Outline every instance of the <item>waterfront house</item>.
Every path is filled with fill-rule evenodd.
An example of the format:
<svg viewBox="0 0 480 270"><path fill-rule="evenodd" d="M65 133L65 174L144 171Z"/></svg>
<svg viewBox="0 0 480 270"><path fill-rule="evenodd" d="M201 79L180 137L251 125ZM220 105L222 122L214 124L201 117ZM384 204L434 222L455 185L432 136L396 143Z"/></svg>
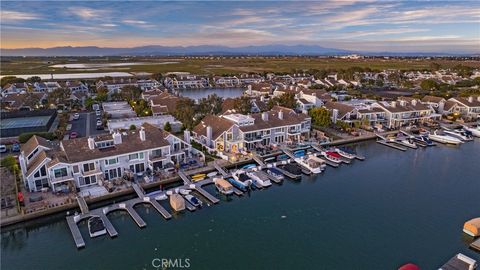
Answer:
<svg viewBox="0 0 480 270"><path fill-rule="evenodd" d="M242 86L243 85L252 84L256 83L260 83L264 81L264 78L261 76L257 74L241 74L238 78Z"/></svg>
<svg viewBox="0 0 480 270"><path fill-rule="evenodd" d="M358 120L357 115L358 110L354 107L349 105L338 102L327 102L324 106L329 112L330 110L331 118L333 123L337 123L337 121L342 121L347 123L351 125L357 120Z"/></svg>
<svg viewBox="0 0 480 270"><path fill-rule="evenodd" d="M215 86L220 87L237 87L241 85L241 83L239 79L235 76L214 76L213 80L215 84Z"/></svg>
<svg viewBox="0 0 480 270"><path fill-rule="evenodd" d="M76 188L86 188L92 186L103 186L104 181L120 178L127 172L140 175L146 172L161 169L182 162L191 155L191 147L189 143L167 132L161 130L149 124L143 124L142 129L135 131L117 131L111 134L104 134L93 137L52 142L37 136L34 136L22 146L19 161L25 187L32 192L47 189L55 191Z"/></svg>
<svg viewBox="0 0 480 270"><path fill-rule="evenodd" d="M210 115L206 116L192 131L192 139L204 146L210 151L214 151L232 153L238 153L244 150L249 150L264 146L275 145L291 142L297 142L309 137L311 122L311 118L303 113L297 113L293 110L279 106L275 106L272 110L266 112L247 115L239 114L225 114L220 116Z"/></svg>
<svg viewBox="0 0 480 270"><path fill-rule="evenodd" d="M250 96L267 96L271 94L272 92L272 85L269 83L256 83L254 84L249 84L245 93Z"/></svg>
<svg viewBox="0 0 480 270"><path fill-rule="evenodd" d="M374 107L368 106L369 107L358 109L357 112L357 117L363 124L363 121L368 121L368 122L370 126L374 126L380 124L382 125L386 123L386 112L382 109L378 107Z"/></svg>
<svg viewBox="0 0 480 270"><path fill-rule="evenodd" d="M451 101L456 103L457 104L457 108L456 112L457 112L462 116L468 119L476 119L480 117L480 96L471 96L469 97L454 97L449 99L448 101Z"/></svg>
<svg viewBox="0 0 480 270"><path fill-rule="evenodd" d="M372 107L380 108L384 110L386 119L386 124L388 128L398 128L403 126L410 125L418 123L424 123L436 118L440 118L441 116L435 113L435 112L429 105L420 103L420 100L412 98L402 98L398 101L386 102L386 101L374 103Z"/></svg>
<svg viewBox="0 0 480 270"><path fill-rule="evenodd" d="M133 86L138 87L137 80L133 78L126 78L128 79L120 78L115 78L117 79L107 80L100 80L96 82L96 89L104 88L107 89L107 90L110 95L116 93L120 93L122 88L126 86Z"/></svg>
<svg viewBox="0 0 480 270"><path fill-rule="evenodd" d="M424 104L430 105L436 112L441 113L442 113L442 106L444 105L446 101L445 99L441 97L433 96L426 95L426 96L422 98L421 102Z"/></svg>
<svg viewBox="0 0 480 270"><path fill-rule="evenodd" d="M81 82L77 81L67 81L63 82L57 83L60 87L60 88L69 89L72 93L79 92L85 92L85 94L89 90L87 85Z"/></svg>
<svg viewBox="0 0 480 270"><path fill-rule="evenodd" d="M178 75L180 76L171 77L167 77L164 81L164 85L169 89L178 89L199 88L206 88L210 86L209 83L209 79L210 78L201 76L193 75Z"/></svg>

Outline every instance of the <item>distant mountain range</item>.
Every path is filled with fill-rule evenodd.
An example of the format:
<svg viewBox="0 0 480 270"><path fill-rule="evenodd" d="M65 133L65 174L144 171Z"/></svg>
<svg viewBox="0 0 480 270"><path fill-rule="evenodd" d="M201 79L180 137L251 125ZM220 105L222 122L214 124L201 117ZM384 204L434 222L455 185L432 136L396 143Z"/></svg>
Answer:
<svg viewBox="0 0 480 270"><path fill-rule="evenodd" d="M166 56L170 55L174 56L187 55L304 55L308 56L319 55L324 55L328 56L335 55L345 55L355 53L366 55L399 56L438 56L465 55L463 54L407 52L409 53L391 52L357 52L332 48L327 48L315 45L267 45L255 46L233 47L208 45L194 46L168 46L153 45L149 46L144 46L129 48L110 48L93 46L75 47L67 46L63 47L41 48L2 49L1 50L1 56L144 56L151 55Z"/></svg>

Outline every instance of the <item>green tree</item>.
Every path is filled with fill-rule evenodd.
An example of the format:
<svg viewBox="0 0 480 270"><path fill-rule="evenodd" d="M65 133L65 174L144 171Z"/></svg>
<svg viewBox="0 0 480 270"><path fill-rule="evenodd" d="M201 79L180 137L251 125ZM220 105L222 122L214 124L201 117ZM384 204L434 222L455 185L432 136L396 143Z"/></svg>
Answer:
<svg viewBox="0 0 480 270"><path fill-rule="evenodd" d="M135 100L140 98L142 92L140 88L135 86L127 85L128 86L124 86L121 90L121 94L122 98L130 102L131 100Z"/></svg>
<svg viewBox="0 0 480 270"><path fill-rule="evenodd" d="M1 160L1 166L6 168L12 173L16 173L18 174L20 170L15 157L11 155L9 155L7 156Z"/></svg>
<svg viewBox="0 0 480 270"><path fill-rule="evenodd" d="M312 122L315 126L326 127L330 125L331 123L331 115L329 111L325 108L321 107L317 107L310 109L308 113L311 118L312 118Z"/></svg>
<svg viewBox="0 0 480 270"><path fill-rule="evenodd" d="M193 100L192 99L182 98L184 99L180 99L177 103L176 108L173 114L174 115L176 119L183 123L184 128L193 129L194 126L196 121L195 120L196 113L195 104Z"/></svg>
<svg viewBox="0 0 480 270"><path fill-rule="evenodd" d="M170 122L166 122L164 126L164 130L168 132L171 132L172 130L172 128Z"/></svg>
<svg viewBox="0 0 480 270"><path fill-rule="evenodd" d="M297 102L295 98L295 94L296 93L288 92L278 97L278 105L282 106L287 108L294 109L297 107Z"/></svg>
<svg viewBox="0 0 480 270"><path fill-rule="evenodd" d="M93 98L89 97L88 96L85 100L85 104L84 102L86 108L89 109L91 109L93 105L95 102L95 100Z"/></svg>
<svg viewBox="0 0 480 270"><path fill-rule="evenodd" d="M22 78L18 78L14 76L6 76L0 79L0 83L1 87L3 87L8 84L17 83L21 83L25 82L25 79Z"/></svg>
<svg viewBox="0 0 480 270"><path fill-rule="evenodd" d="M251 112L251 102L250 98L245 96L240 96L242 97L235 98L234 101L234 109L239 113L243 114L247 114Z"/></svg>
<svg viewBox="0 0 480 270"><path fill-rule="evenodd" d="M131 124L129 128L129 130L134 131L132 130L136 130L136 126L133 124Z"/></svg>
<svg viewBox="0 0 480 270"><path fill-rule="evenodd" d="M217 114L221 112L222 108L223 99L217 95L215 94L211 94L213 95L208 95L208 97L200 99L199 101L198 110L201 115L213 114Z"/></svg>
<svg viewBox="0 0 480 270"><path fill-rule="evenodd" d="M437 82L431 79L426 79L421 82L420 87L423 89L421 90L429 91L438 89L439 86Z"/></svg>
<svg viewBox="0 0 480 270"><path fill-rule="evenodd" d="M27 80L26 81L30 83L40 82L42 81L40 77L38 76L34 76L27 78Z"/></svg>
<svg viewBox="0 0 480 270"><path fill-rule="evenodd" d="M49 103L57 105L58 104L66 104L67 100L70 98L71 92L69 88L58 88L54 90L48 95L48 97Z"/></svg>
<svg viewBox="0 0 480 270"><path fill-rule="evenodd" d="M100 87L102 88L97 89L97 91L95 99L98 102L106 102L108 99L108 89L104 87Z"/></svg>

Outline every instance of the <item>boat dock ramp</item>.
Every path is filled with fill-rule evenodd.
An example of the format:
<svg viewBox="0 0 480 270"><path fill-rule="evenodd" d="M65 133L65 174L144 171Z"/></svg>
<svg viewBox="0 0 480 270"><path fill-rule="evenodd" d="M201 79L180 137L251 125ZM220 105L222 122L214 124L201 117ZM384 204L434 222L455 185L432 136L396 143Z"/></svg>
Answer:
<svg viewBox="0 0 480 270"><path fill-rule="evenodd" d="M459 253L453 257L446 263L441 267L440 266L439 270L472 270L476 269L477 265L477 261L461 253Z"/></svg>
<svg viewBox="0 0 480 270"><path fill-rule="evenodd" d="M480 252L480 238L479 238L470 244L470 248L471 248L479 252Z"/></svg>

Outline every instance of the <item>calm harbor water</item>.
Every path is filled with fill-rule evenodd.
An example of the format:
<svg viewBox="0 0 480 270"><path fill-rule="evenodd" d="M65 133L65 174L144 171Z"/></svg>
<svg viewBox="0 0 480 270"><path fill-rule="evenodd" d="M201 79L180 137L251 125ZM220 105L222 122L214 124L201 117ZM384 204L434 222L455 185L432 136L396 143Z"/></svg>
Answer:
<svg viewBox="0 0 480 270"><path fill-rule="evenodd" d="M130 217L122 213L112 213L109 217L119 233L117 238L111 239L107 236L89 240L85 223L81 227L87 247L77 251L63 216L51 217L2 231L1 256L2 269L153 269L152 260L156 258L189 258L191 269L397 269L399 265L412 261L424 269L437 269L459 251L480 261L480 255L468 249L469 238L462 233L463 222L471 218L480 216L480 181L479 176L480 144L478 140L456 147L441 146L402 152L371 142L357 145L357 151L368 158L363 162L356 161L352 164L335 169L329 167L324 174L314 177L303 177L301 182L286 181L280 186L275 184L267 190L257 191L241 198L235 196L214 206L205 207L199 211L183 213L166 222L154 209L141 206L136 208L147 223L146 229L139 229ZM213 192L213 187L208 187L209 192Z"/></svg>
<svg viewBox="0 0 480 270"><path fill-rule="evenodd" d="M178 91L180 95L196 100L206 97L209 95L214 94L218 95L219 97L226 98L233 98L241 96L245 90L245 88L211 88L207 89L180 89L176 91Z"/></svg>

